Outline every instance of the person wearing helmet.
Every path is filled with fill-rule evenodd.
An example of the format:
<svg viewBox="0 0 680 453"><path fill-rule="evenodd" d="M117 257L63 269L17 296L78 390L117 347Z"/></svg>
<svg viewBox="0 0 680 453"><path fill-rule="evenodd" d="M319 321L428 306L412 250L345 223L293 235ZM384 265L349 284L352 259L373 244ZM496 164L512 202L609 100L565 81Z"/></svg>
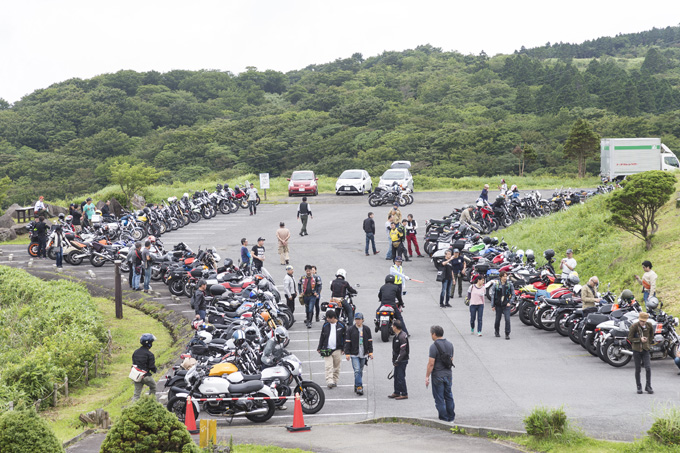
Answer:
<svg viewBox="0 0 680 453"><path fill-rule="evenodd" d="M363 385L362 381L363 375L363 368L367 363L369 358L373 360L373 346L371 329L367 326L363 325L364 321L364 317L362 313L358 312L354 315L354 323L347 331L344 347L344 352L347 361L351 360L354 373L354 390L357 395L363 395Z"/></svg>
<svg viewBox="0 0 680 453"><path fill-rule="evenodd" d="M332 281L330 286L331 294L330 301L336 302L342 305L344 311L348 321L352 321L354 314L353 309L347 300L345 299L348 293L351 295L356 295L357 291L346 281L346 271L343 269L338 269L336 273L336 279Z"/></svg>
<svg viewBox="0 0 680 453"><path fill-rule="evenodd" d="M559 267L561 271L561 281L566 282L569 276L576 266L577 262L573 257L573 249L567 249L566 253L566 257L561 260Z"/></svg>
<svg viewBox="0 0 680 453"><path fill-rule="evenodd" d="M345 344L346 328L345 324L338 320L335 311L331 309L326 312L326 321L322 327L319 342L317 348L317 352L324 358L325 366L325 378L328 389L336 388L339 378L342 355Z"/></svg>
<svg viewBox="0 0 680 453"><path fill-rule="evenodd" d="M285 222L280 222L279 228L276 232L276 236L278 241L278 251L280 258L280 265L289 265L289 247L288 243L290 239L291 235L290 231L285 226Z"/></svg>
<svg viewBox="0 0 680 453"><path fill-rule="evenodd" d="M283 282L284 296L285 296L287 305L293 314L295 310L295 300L297 296L297 292L294 278L293 273L294 273L294 269L292 265L288 265L286 268L286 274L284 277Z"/></svg>
<svg viewBox="0 0 680 453"><path fill-rule="evenodd" d="M155 356L150 350L154 341L157 340L155 336L149 333L145 333L140 338L141 347L134 351L132 355L132 366L138 369L146 372L143 378L140 382L134 382L134 392L132 400L133 402L138 400L145 385L149 387L149 395L155 397L156 389L156 383L152 376L152 372L156 374L157 370L155 363Z"/></svg>
<svg viewBox="0 0 680 453"><path fill-rule="evenodd" d="M289 335L284 326L278 326L275 330L272 338L269 338L264 348L261 360L263 367L267 367L276 366L281 359L289 354L285 348L289 342ZM279 406L278 410L285 410L285 406L283 409Z"/></svg>
<svg viewBox="0 0 680 453"><path fill-rule="evenodd" d="M223 187L222 185L218 183L216 186L216 192L218 192L222 191Z"/></svg>
<svg viewBox="0 0 680 453"><path fill-rule="evenodd" d="M652 324L648 322L649 314L645 312L640 312L638 321L631 325L628 334L628 340L632 346L635 369L635 377L638 394L642 394L641 377L641 368L644 364L646 375L646 380L645 391L650 394L654 394L651 384L651 375L650 350L654 332Z"/></svg>
<svg viewBox="0 0 680 453"><path fill-rule="evenodd" d="M206 292L207 284L204 279L200 279L197 283L197 287L192 296L191 303L192 308L195 309L196 319L206 320L206 316L207 304L205 290Z"/></svg>
<svg viewBox="0 0 680 453"><path fill-rule="evenodd" d="M489 185L487 184L485 184L479 198L480 199L484 201L488 202L488 197Z"/></svg>
<svg viewBox="0 0 680 453"><path fill-rule="evenodd" d="M592 276L588 281L586 285L583 286L581 292L582 308L594 307L600 300L597 294L597 289L599 284L599 280L597 276Z"/></svg>
<svg viewBox="0 0 680 453"><path fill-rule="evenodd" d="M506 340L510 339L511 326L510 325L510 317L511 303L515 297L514 285L508 279L507 273L504 270L499 273L499 281L496 281L491 287L491 301L492 309L495 313L495 336L500 337L499 331L501 318L505 317L505 334Z"/></svg>
<svg viewBox="0 0 680 453"><path fill-rule="evenodd" d="M652 269L652 263L646 259L642 264L642 266L644 273L641 279L637 274L635 277L636 281L642 285L643 291L643 299L646 303L650 297L654 297L656 290L657 275Z"/></svg>
<svg viewBox="0 0 680 453"><path fill-rule="evenodd" d="M385 277L385 284L380 287L378 294L378 298L380 302L379 308L384 305L388 305L394 307L394 317L402 322L402 329L408 336L408 331L406 328L401 311L404 305L401 288L395 284L395 275L390 274Z"/></svg>
<svg viewBox="0 0 680 453"><path fill-rule="evenodd" d="M313 315L316 301L319 297L322 288L322 284L320 278L313 274L313 266L309 265L305 265L305 276L302 277L298 283L298 292L301 296L306 309L306 319L305 324L307 328L311 328Z"/></svg>

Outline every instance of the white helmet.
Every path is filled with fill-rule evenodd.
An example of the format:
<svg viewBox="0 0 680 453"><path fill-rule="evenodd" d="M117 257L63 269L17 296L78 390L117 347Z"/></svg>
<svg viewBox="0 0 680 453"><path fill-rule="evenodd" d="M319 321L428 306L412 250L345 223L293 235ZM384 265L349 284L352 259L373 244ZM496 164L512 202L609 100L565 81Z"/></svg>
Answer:
<svg viewBox="0 0 680 453"><path fill-rule="evenodd" d="M482 201L481 199L477 201L477 206L479 207L483 207L484 205L483 199Z"/></svg>
<svg viewBox="0 0 680 453"><path fill-rule="evenodd" d="M336 276L340 276L344 279L346 279L346 274L347 274L345 269L338 269L335 274Z"/></svg>
<svg viewBox="0 0 680 453"><path fill-rule="evenodd" d="M189 196L189 194L188 193L184 193L183 196L183 197L188 198Z"/></svg>

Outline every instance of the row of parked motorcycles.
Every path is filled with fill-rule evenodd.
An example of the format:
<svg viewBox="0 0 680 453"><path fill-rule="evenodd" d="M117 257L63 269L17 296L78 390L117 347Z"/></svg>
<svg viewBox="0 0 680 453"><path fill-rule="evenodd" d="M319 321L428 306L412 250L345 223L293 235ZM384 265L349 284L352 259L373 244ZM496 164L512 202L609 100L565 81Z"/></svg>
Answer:
<svg viewBox="0 0 680 453"><path fill-rule="evenodd" d="M369 195L368 200L369 206L374 207L397 203L401 206L404 206L412 204L414 200L411 189L395 182L390 186L384 187L380 186L376 187L374 191Z"/></svg>

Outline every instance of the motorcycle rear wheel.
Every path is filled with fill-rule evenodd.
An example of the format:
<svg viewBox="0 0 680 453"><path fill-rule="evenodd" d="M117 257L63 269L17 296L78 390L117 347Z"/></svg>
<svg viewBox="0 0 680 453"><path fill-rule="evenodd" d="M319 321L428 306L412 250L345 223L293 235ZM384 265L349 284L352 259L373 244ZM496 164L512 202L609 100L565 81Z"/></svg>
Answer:
<svg viewBox="0 0 680 453"><path fill-rule="evenodd" d="M525 303L519 310L519 318L521 322L528 326L532 325L530 317L533 311L533 309L534 305L529 302L525 302Z"/></svg>
<svg viewBox="0 0 680 453"><path fill-rule="evenodd" d="M96 255L91 255L90 260L91 265L95 267L101 267L105 264L106 260L106 259L100 256Z"/></svg>
<svg viewBox="0 0 680 453"><path fill-rule="evenodd" d="M78 257L78 255L82 254L82 252L78 250L71 250L73 251L69 252L66 259L70 264L75 265L79 265L82 263L83 259L82 257Z"/></svg>
<svg viewBox="0 0 680 453"><path fill-rule="evenodd" d="M605 361L609 364L614 367L622 367L628 364L631 360L632 356L624 354L619 353L618 355L616 354L620 346L614 344L614 338L608 338L603 345Z"/></svg>
<svg viewBox="0 0 680 453"><path fill-rule="evenodd" d="M131 234L132 238L136 241L140 241L144 236L144 230L141 228L134 228L131 232Z"/></svg>
<svg viewBox="0 0 680 453"><path fill-rule="evenodd" d="M56 253L57 255L56 247L49 247L46 254L49 259L56 260Z"/></svg>
<svg viewBox="0 0 680 453"><path fill-rule="evenodd" d="M585 343L585 348L591 355L596 356L597 356L597 347L595 343L596 336L596 332L590 332L586 337L584 341Z"/></svg>
<svg viewBox="0 0 680 453"><path fill-rule="evenodd" d="M555 319L551 317L553 311L551 306L547 306L540 309L537 314L536 319L537 317L537 322L542 329L548 331L555 331Z"/></svg>
<svg viewBox="0 0 680 453"><path fill-rule="evenodd" d="M181 280L176 280L172 282L171 282L169 286L169 289L170 293L176 296L179 296L184 294L183 288L184 286Z"/></svg>
<svg viewBox="0 0 680 453"><path fill-rule="evenodd" d="M268 410L265 414L261 414L257 415L247 414L246 418L252 422L261 423L265 422L271 418L275 414L276 406L273 400L255 400L255 405L261 407L266 406ZM257 393L254 397L267 397L268 395L261 393Z"/></svg>
<svg viewBox="0 0 680 453"><path fill-rule="evenodd" d="M389 341L390 334L389 330L390 328L388 324L380 325L381 339L384 343Z"/></svg>
<svg viewBox="0 0 680 453"><path fill-rule="evenodd" d="M35 242L32 242L28 247L28 252L29 256L33 257L37 257L38 255L39 244Z"/></svg>
<svg viewBox="0 0 680 453"><path fill-rule="evenodd" d="M568 331L566 327L566 321L569 316L569 313L561 313L555 320L555 329L559 334L563 336L567 336L569 335Z"/></svg>
<svg viewBox="0 0 680 453"><path fill-rule="evenodd" d="M308 414L314 414L318 412L323 408L325 401L325 395L323 389L317 384L313 382L304 382L297 386L294 392L300 394L301 405L303 413Z"/></svg>

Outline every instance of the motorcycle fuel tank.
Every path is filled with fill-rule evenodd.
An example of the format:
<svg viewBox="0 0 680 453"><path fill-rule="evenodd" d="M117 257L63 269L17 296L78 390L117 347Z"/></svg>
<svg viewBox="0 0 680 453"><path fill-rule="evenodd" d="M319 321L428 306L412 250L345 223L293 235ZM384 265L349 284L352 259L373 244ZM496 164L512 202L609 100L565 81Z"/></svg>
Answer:
<svg viewBox="0 0 680 453"><path fill-rule="evenodd" d="M225 394L229 393L229 383L227 380L220 377L205 377L199 387L199 391L204 395L210 395Z"/></svg>

